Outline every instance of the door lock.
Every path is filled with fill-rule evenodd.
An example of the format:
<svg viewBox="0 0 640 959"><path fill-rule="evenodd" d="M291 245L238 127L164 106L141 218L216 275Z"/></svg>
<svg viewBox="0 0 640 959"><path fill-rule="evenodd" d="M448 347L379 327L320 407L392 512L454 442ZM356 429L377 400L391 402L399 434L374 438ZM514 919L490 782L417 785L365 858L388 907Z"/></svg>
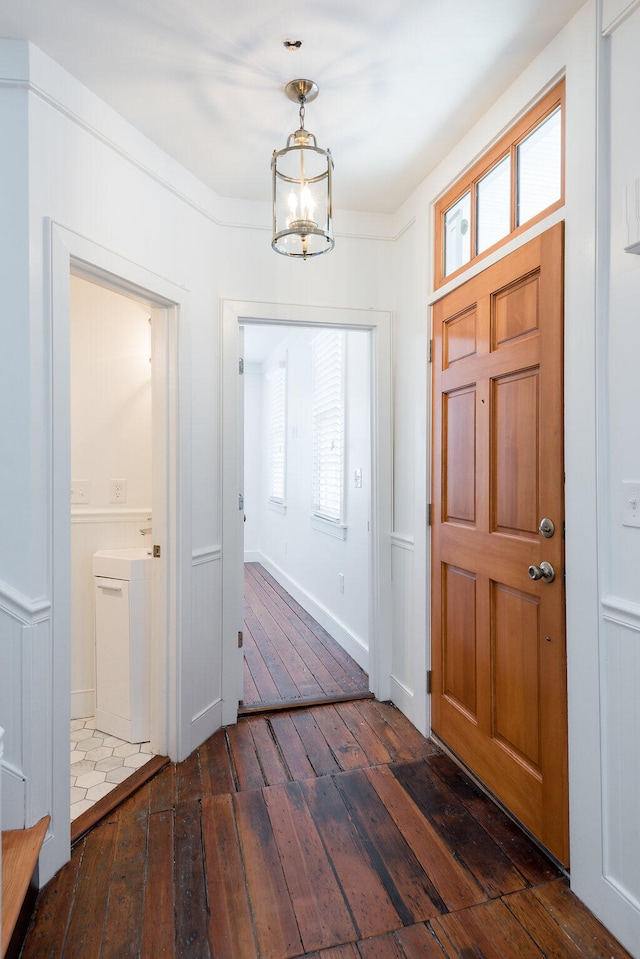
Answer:
<svg viewBox="0 0 640 959"><path fill-rule="evenodd" d="M555 572L554 567L549 563L544 561L538 566L532 565L528 567L528 575L534 581L542 579L544 582L549 583L555 579Z"/></svg>
<svg viewBox="0 0 640 959"><path fill-rule="evenodd" d="M544 516L539 525L539 531L543 537L547 538L551 538L554 534L555 530L555 526L552 520Z"/></svg>

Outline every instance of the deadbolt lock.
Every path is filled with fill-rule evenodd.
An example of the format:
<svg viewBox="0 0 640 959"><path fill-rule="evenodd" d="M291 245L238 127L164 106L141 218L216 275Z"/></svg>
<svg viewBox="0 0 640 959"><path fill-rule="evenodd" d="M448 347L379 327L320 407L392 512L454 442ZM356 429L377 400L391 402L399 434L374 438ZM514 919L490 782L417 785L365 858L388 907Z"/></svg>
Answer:
<svg viewBox="0 0 640 959"><path fill-rule="evenodd" d="M539 527L539 531L543 537L547 538L551 538L554 534L555 530L555 526L552 520L546 517L541 520Z"/></svg>

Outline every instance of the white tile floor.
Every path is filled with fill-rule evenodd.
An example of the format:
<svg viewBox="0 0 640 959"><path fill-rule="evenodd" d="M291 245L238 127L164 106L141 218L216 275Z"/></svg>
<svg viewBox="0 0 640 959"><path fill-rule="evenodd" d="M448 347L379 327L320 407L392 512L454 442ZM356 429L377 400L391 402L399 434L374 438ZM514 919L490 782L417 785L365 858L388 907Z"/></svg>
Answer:
<svg viewBox="0 0 640 959"><path fill-rule="evenodd" d="M129 776L153 757L149 743L132 744L95 729L95 719L91 718L71 720L71 822L75 819Z"/></svg>

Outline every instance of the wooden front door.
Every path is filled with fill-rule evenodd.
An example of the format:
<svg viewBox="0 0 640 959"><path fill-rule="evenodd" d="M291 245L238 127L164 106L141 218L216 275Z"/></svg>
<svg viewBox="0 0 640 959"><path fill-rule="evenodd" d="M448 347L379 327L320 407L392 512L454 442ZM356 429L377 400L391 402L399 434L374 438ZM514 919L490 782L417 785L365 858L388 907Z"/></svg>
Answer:
<svg viewBox="0 0 640 959"><path fill-rule="evenodd" d="M432 660L432 728L495 795L562 863L568 864L567 728L563 564L563 224L558 224L434 304L433 399ZM552 582L530 578L529 568L546 562L556 571ZM538 528L545 517L552 521L556 532L546 538Z"/></svg>

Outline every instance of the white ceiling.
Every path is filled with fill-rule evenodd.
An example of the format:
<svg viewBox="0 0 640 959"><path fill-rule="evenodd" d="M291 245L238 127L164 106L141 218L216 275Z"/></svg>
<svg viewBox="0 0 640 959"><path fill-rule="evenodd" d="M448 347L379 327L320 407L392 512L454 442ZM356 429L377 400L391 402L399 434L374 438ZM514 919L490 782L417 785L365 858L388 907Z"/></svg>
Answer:
<svg viewBox="0 0 640 959"><path fill-rule="evenodd" d="M335 206L347 209L393 212L458 139L579 8L584 0L317 0L312 4L307 0L1 0L0 36L30 40L222 196L270 200L270 155L297 126L297 106L285 98L283 87L291 78L306 77L318 82L319 98L307 107L306 127L316 135L319 146L330 148L335 160ZM300 50L291 53L282 45L284 40L303 40Z"/></svg>

